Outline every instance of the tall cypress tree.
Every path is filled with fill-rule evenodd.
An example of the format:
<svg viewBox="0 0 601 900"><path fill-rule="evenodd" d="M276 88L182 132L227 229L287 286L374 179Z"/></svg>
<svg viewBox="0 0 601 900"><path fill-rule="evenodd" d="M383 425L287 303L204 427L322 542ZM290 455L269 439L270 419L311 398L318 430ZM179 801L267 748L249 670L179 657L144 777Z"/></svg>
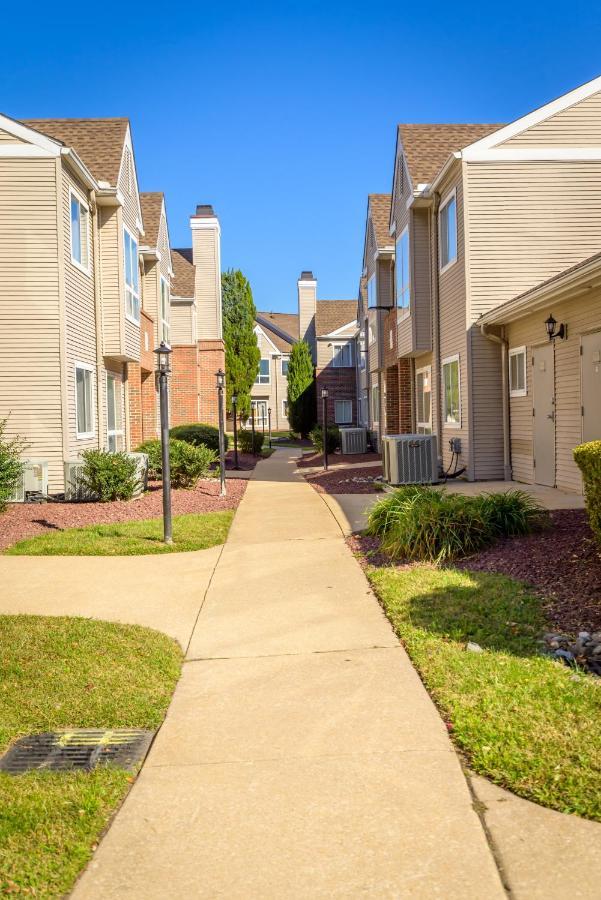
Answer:
<svg viewBox="0 0 601 900"><path fill-rule="evenodd" d="M314 368L310 349L307 341L301 340L293 345L288 364L288 397L289 419L292 430L298 433L303 437L307 436L316 422L316 402Z"/></svg>
<svg viewBox="0 0 601 900"><path fill-rule="evenodd" d="M240 270L230 270L222 274L223 332L225 347L226 385L226 397L227 409L231 411L231 396L237 394L237 408L241 418L250 415L251 401L250 391L257 376L260 357L260 352L254 330L256 311L250 284Z"/></svg>

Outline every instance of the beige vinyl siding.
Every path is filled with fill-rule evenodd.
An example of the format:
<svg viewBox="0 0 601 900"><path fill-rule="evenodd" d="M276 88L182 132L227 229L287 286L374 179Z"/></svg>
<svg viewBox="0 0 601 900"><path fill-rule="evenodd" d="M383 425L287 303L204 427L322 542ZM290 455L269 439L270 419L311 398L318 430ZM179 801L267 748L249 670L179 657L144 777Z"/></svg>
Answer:
<svg viewBox="0 0 601 900"><path fill-rule="evenodd" d="M466 171L469 211L470 316L473 322L482 314L599 251L601 247L601 162L562 162L467 163Z"/></svg>
<svg viewBox="0 0 601 900"><path fill-rule="evenodd" d="M120 207L101 207L99 212L100 230L99 236L101 273L101 291L103 314L103 354L109 357L121 357L124 351L124 299L122 267L122 216Z"/></svg>
<svg viewBox="0 0 601 900"><path fill-rule="evenodd" d="M316 362L316 351L315 347L316 339L315 325L316 305L316 285L313 283L304 283L301 281L298 287L299 329L300 339L307 342L311 350L314 363Z"/></svg>
<svg viewBox="0 0 601 900"><path fill-rule="evenodd" d="M429 233L429 209L414 209L412 217L412 280L413 284L412 309L411 321L413 331L412 348L413 353L432 350L431 293Z"/></svg>
<svg viewBox="0 0 601 900"><path fill-rule="evenodd" d="M365 276L368 281L375 272L376 265L375 256L377 248L374 226L370 214L367 221L366 242L364 256L364 264Z"/></svg>
<svg viewBox="0 0 601 900"><path fill-rule="evenodd" d="M121 170L118 181L118 187L123 197L122 217L123 223L129 230L140 245L141 239L138 224L140 219L139 202L130 149L126 146ZM123 274L122 281L123 286L122 297L123 335L124 339L122 354L128 359L139 362L140 356L140 327L125 316L125 280ZM123 231L120 236L120 252L122 271L124 273ZM142 274L140 270L139 277L141 284Z"/></svg>
<svg viewBox="0 0 601 900"><path fill-rule="evenodd" d="M394 306L394 268L392 260L388 258L378 259L377 266L378 292L378 297L379 305L390 308Z"/></svg>
<svg viewBox="0 0 601 900"><path fill-rule="evenodd" d="M392 198L392 220L396 225L396 233L391 239L395 246L396 253L396 243L402 234L405 228L410 222L411 215L406 205L411 192L408 174L404 165L404 177L400 180L395 178L395 188ZM397 347L398 357L409 356L414 350L413 337L412 308L411 303L409 315L405 313L401 316L401 312L398 313L397 338ZM410 243L410 254L413 255L414 249L414 237L412 225L410 227L409 239ZM413 260L412 260L411 283L411 291L413 296L414 285L413 280ZM396 166L400 165L399 160L403 150L399 150ZM397 302L394 296L394 285L393 288L393 306ZM393 266L393 286L396 276Z"/></svg>
<svg viewBox="0 0 601 900"><path fill-rule="evenodd" d="M0 129L0 144L26 144L27 142L9 133L4 130Z"/></svg>
<svg viewBox="0 0 601 900"><path fill-rule="evenodd" d="M142 293L142 303L144 311L153 319L154 326L153 339L155 346L158 346L159 340L159 302L160 280L160 269L157 261L146 259L143 265L143 274L141 279Z"/></svg>
<svg viewBox="0 0 601 900"><path fill-rule="evenodd" d="M56 164L54 159L18 158L0 158L0 419L9 416L8 435L20 434L29 444L25 456L49 460L50 490L63 489L63 450L61 394L60 311L60 287L58 261Z"/></svg>
<svg viewBox="0 0 601 900"><path fill-rule="evenodd" d="M319 338L317 341L317 368L320 369L332 364L333 354L333 344L351 343L355 344L354 337L356 330L354 322L352 328L334 337ZM372 352L374 353L373 360L375 368L378 368L377 353L377 342L369 349L370 361ZM353 354L357 351L353 346ZM356 361L353 355L353 365Z"/></svg>
<svg viewBox="0 0 601 900"><path fill-rule="evenodd" d="M601 91L533 126L499 145L504 148L567 147L601 146Z"/></svg>
<svg viewBox="0 0 601 900"><path fill-rule="evenodd" d="M196 335L194 319L194 305L192 301L188 302L182 302L172 301L170 310L171 340L172 345L192 345L196 343Z"/></svg>
<svg viewBox="0 0 601 900"><path fill-rule="evenodd" d="M557 321L568 323L568 339L555 341L556 486L563 490L580 492L582 488L580 475L572 455L573 448L582 441L581 399L580 386L581 382L580 339L582 334L598 329L601 325L601 289L597 289L565 301L549 303L548 310L538 311L506 326L506 335L510 348L526 346L527 396L510 398L511 445L513 480L532 483L534 478L533 461L532 381L532 347L545 342L544 321L551 309Z"/></svg>
<svg viewBox="0 0 601 900"><path fill-rule="evenodd" d="M382 355L381 351L382 331L382 320L377 309L368 310L366 334L367 348L367 372L377 371L381 366L381 361ZM370 342L370 331L373 339ZM319 364L324 366L324 363Z"/></svg>
<svg viewBox="0 0 601 900"><path fill-rule="evenodd" d="M220 286L218 232L216 228L193 229L195 277L195 296L197 304L198 330L198 340L218 339L222 337L221 330Z"/></svg>
<svg viewBox="0 0 601 900"><path fill-rule="evenodd" d="M281 374L281 359L273 359L273 354L284 355L289 355L275 348L263 332L257 332L257 341L261 354L261 358L270 358L270 384L253 384L251 390L251 398L265 400L268 408L271 408L271 418L272 430L285 430L289 428L288 417L284 417L282 401L287 399L287 377Z"/></svg>
<svg viewBox="0 0 601 900"><path fill-rule="evenodd" d="M471 380L470 401L473 411L473 424L471 444L472 450L472 477L476 480L504 479L503 440L503 421L501 363L501 346L483 336L478 326L472 326L468 334L468 357L471 370Z"/></svg>

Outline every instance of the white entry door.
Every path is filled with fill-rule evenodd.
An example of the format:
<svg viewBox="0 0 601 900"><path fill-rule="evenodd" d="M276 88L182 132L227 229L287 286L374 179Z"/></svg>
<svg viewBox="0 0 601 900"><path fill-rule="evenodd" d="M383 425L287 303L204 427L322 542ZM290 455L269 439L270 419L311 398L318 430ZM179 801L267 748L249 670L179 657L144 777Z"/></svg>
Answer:
<svg viewBox="0 0 601 900"><path fill-rule="evenodd" d="M537 484L555 486L555 396L554 351L553 343L533 348L532 353L533 432L534 452L534 480Z"/></svg>
<svg viewBox="0 0 601 900"><path fill-rule="evenodd" d="M601 331L590 334L581 337L581 379L582 429L582 436L583 442L601 439Z"/></svg>

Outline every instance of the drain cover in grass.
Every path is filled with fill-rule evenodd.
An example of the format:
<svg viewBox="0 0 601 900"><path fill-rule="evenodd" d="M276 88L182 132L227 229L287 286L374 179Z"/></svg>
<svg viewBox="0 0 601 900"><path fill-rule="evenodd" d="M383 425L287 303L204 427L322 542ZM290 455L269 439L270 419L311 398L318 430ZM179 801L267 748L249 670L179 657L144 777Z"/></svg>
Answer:
<svg viewBox="0 0 601 900"><path fill-rule="evenodd" d="M108 730L86 729L74 729L69 731L38 734L20 738L0 759L0 770L15 775L31 770L47 770L56 771L79 770L89 771L99 765L112 765L127 769L132 768L145 757L155 732L138 729L120 729Z"/></svg>

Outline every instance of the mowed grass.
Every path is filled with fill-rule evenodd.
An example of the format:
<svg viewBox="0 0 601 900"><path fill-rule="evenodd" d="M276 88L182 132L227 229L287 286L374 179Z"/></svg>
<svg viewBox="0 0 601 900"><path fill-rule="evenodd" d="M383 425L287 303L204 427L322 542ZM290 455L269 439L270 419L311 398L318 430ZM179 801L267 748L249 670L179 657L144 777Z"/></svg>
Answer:
<svg viewBox="0 0 601 900"><path fill-rule="evenodd" d="M176 516L173 520L173 545L163 543L163 519L139 520L58 530L51 530L47 533L20 541L3 551L9 555L71 555L94 556L122 556L179 552L200 550L224 543L234 515L232 509L202 514L191 514Z"/></svg>
<svg viewBox="0 0 601 900"><path fill-rule="evenodd" d="M162 721L180 672L182 652L173 640L149 629L74 618L23 616L0 616L0 753L18 736L73 727L136 727L156 729ZM0 893L40 897L62 897L92 854L95 843L128 790L134 776L118 768L100 768L88 773L32 772L17 776L0 773Z"/></svg>
<svg viewBox="0 0 601 900"><path fill-rule="evenodd" d="M369 568L368 576L389 618L449 725L455 742L466 755L472 769L521 796L557 810L601 821L601 742L598 735L601 716L601 681L564 667L540 655L537 640L546 629L539 600L520 583L506 577L419 565L408 569ZM468 639L482 646L484 653L465 651Z"/></svg>

